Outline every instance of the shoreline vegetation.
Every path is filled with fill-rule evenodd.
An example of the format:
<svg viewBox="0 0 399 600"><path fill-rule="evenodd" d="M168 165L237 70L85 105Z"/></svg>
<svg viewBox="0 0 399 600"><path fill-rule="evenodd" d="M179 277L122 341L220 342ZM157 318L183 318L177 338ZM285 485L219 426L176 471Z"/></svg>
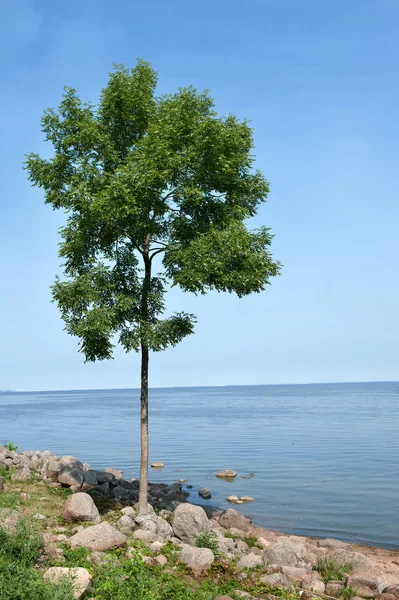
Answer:
<svg viewBox="0 0 399 600"><path fill-rule="evenodd" d="M372 598L376 600L399 600L399 562L398 551L346 543L335 539L319 539L285 534L253 525L251 520L232 508L223 511L200 506L188 502L189 492L182 489L182 482L167 484L149 483L148 513L138 515L139 480L123 480L123 473L117 469L94 470L73 456L58 457L48 452L18 452L14 445L0 446L0 600L127 600L225 600L277 598L310 600L314 598Z"/></svg>

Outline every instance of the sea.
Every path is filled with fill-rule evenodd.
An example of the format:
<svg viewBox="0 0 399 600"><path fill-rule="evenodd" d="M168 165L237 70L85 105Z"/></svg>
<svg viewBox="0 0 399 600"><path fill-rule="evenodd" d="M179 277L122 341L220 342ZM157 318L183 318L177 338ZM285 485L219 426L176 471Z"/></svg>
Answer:
<svg viewBox="0 0 399 600"><path fill-rule="evenodd" d="M151 470L150 481L170 482L183 479L191 486L189 500L223 509L230 507L225 498L231 494L253 496L254 502L234 507L252 518L255 524L283 532L321 537L333 537L347 541L391 548L399 548L399 413L399 383L395 382L172 388L150 389L150 461L163 461L163 470ZM74 455L97 469L111 467L123 469L125 479L139 476L139 389L114 389L0 393L0 443L11 440L21 450L49 450L58 455ZM217 479L214 474L221 469L235 469L238 477L229 482ZM202 500L198 495L199 487L207 487L213 495L209 501Z"/></svg>

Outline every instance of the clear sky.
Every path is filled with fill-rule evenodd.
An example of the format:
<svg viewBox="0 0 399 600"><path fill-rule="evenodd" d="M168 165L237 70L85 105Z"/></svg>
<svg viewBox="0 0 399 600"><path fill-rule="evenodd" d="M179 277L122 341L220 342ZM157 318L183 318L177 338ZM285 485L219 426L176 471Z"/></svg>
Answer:
<svg viewBox="0 0 399 600"><path fill-rule="evenodd" d="M41 191L31 188L21 167L25 152L49 153L41 138L40 117L45 107L58 105L65 84L76 88L84 99L95 101L113 62L133 66L137 56L150 61L159 72L159 92L170 92L188 84L211 90L221 114L230 112L251 120L255 130L257 165L271 182L269 201L261 210L256 223L271 226L275 234L273 254L285 264L282 274L265 293L241 300L231 296L214 294L199 298L172 292L167 307L198 314L197 332L176 348L151 358L151 386L208 385L384 380L399 380L398 260L399 256L398 152L399 128L399 0L115 0L94 0L59 2L44 0L0 0L0 130L1 208L0 231L0 389L43 389L131 387L139 386L139 356L118 351L113 361L85 365L74 340L66 335L56 307L52 305L49 287L59 269L57 229L62 217L43 204Z"/></svg>

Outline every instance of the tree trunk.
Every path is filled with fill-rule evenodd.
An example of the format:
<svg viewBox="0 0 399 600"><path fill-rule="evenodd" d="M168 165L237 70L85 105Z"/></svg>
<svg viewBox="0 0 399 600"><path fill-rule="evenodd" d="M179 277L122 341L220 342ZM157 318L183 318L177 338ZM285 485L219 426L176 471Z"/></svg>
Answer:
<svg viewBox="0 0 399 600"><path fill-rule="evenodd" d="M139 504L139 514L144 514L148 512L148 473L149 451L148 414L148 382L149 360L149 350L145 329L141 342L141 386L140 409L140 432L141 448L140 471ZM148 298L151 282L151 260L149 256L149 236L147 236L143 258L145 267L145 272L143 286L141 308L142 318L145 324L148 320Z"/></svg>
<svg viewBox="0 0 399 600"><path fill-rule="evenodd" d="M139 514L144 514L148 512L147 506L148 502L148 467L149 447L148 424L148 380L149 352L148 347L142 345L141 350L141 388L140 411L140 429L141 449L140 472L139 503Z"/></svg>

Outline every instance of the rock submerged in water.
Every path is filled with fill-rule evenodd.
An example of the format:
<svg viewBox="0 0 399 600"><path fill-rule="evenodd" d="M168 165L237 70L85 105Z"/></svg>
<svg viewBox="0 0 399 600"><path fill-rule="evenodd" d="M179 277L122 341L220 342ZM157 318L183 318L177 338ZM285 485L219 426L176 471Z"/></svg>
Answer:
<svg viewBox="0 0 399 600"><path fill-rule="evenodd" d="M210 499L211 497L211 493L207 488L203 487L200 487L198 491L199 496L200 496L204 499Z"/></svg>
<svg viewBox="0 0 399 600"><path fill-rule="evenodd" d="M164 463L160 461L155 461L157 462L153 462L151 465L152 468L160 469L164 468Z"/></svg>
<svg viewBox="0 0 399 600"><path fill-rule="evenodd" d="M216 477L222 479L233 479L237 476L237 472L233 470L223 470L216 473Z"/></svg>

